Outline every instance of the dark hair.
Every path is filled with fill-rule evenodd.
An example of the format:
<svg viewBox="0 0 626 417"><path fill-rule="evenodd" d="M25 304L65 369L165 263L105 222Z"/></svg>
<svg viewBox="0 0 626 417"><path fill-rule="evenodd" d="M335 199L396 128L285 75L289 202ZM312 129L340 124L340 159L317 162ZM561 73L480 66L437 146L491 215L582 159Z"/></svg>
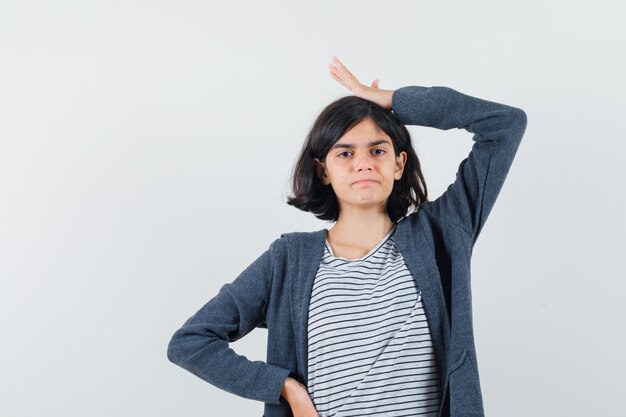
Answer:
<svg viewBox="0 0 626 417"><path fill-rule="evenodd" d="M287 204L292 205L302 210L311 212L318 218L322 220L336 221L339 216L339 207L336 195L331 185L324 185L318 176L314 158L324 161L329 150L347 131L369 116L392 140L395 156L404 150L408 155L401 179L396 181L387 202L387 213L394 224L407 215L407 211L412 204L418 210L421 202L427 201L427 188L422 174L419 160L411 143L410 133L391 110L386 110L374 102L351 95L343 97L331 103L322 110L308 133L297 162L293 170L292 181L293 195L288 197Z"/></svg>

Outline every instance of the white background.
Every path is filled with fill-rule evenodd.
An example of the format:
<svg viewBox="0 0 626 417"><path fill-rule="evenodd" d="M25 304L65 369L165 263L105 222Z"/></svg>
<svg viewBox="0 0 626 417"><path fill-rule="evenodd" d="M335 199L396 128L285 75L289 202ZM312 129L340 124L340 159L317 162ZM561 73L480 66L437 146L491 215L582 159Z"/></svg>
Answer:
<svg viewBox="0 0 626 417"><path fill-rule="evenodd" d="M309 2L277 1L0 1L0 416L261 416L264 405L220 390L166 360L167 342L182 323L265 250L282 232L319 230L333 226L285 204L291 170L311 123L325 105L349 92L329 75L327 65L336 54L364 84L379 77L381 89L394 89L408 85L445 85L470 95L519 107L528 114L528 127L504 187L474 249L472 277L476 346L486 414L490 416L623 416L625 335L624 198L625 24L618 2L521 1L424 2L324 1ZM432 200L444 191L473 144L470 132L410 127ZM257 329L231 347L252 359L265 359L266 330Z"/></svg>

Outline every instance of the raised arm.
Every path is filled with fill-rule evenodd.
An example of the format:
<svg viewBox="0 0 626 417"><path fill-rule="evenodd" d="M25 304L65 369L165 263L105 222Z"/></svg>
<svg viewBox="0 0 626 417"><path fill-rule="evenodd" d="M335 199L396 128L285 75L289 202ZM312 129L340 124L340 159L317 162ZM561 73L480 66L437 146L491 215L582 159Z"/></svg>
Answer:
<svg viewBox="0 0 626 417"><path fill-rule="evenodd" d="M526 112L518 108L469 96L447 87L432 87L409 86L396 89L392 96L392 105L393 111L402 123L408 125L419 125L446 130L454 128L461 128L473 133L474 144L469 155L460 163L455 180L440 197L433 201L422 204L425 209L445 222L457 225L468 234L475 243L502 187L527 126Z"/></svg>
<svg viewBox="0 0 626 417"><path fill-rule="evenodd" d="M454 181L441 196L434 201L422 202L422 208L443 222L457 226L467 234L475 243L502 187L527 126L526 112L518 108L473 97L459 92L451 88L438 86L433 87L411 86L403 87L396 90L385 90L378 88L378 80L374 80L371 86L360 83L338 58L333 56L329 66L331 76L357 96L375 102L384 108L392 110L404 125L419 125L446 130L454 128L462 128L474 134L473 138L475 142L468 157L461 161Z"/></svg>
<svg viewBox="0 0 626 417"><path fill-rule="evenodd" d="M274 404L280 404L281 390L290 370L259 361L251 361L244 356L236 353L229 347L229 343L238 340L255 328L264 325L267 303L271 288L273 268L272 255L274 243L233 281L222 286L220 292L184 323L182 327L173 334L167 350L168 359L218 388L242 397Z"/></svg>

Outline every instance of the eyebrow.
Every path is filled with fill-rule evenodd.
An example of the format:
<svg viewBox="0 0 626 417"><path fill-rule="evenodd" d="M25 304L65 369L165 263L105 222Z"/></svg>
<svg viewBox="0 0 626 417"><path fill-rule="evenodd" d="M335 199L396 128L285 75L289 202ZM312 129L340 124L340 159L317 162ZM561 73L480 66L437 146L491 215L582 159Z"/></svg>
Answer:
<svg viewBox="0 0 626 417"><path fill-rule="evenodd" d="M337 143L330 149L332 150L340 148L346 148L351 149L355 147L353 144L345 143ZM376 140L369 143L368 146L370 147L379 145L384 143L391 144L388 140L382 139L378 140Z"/></svg>

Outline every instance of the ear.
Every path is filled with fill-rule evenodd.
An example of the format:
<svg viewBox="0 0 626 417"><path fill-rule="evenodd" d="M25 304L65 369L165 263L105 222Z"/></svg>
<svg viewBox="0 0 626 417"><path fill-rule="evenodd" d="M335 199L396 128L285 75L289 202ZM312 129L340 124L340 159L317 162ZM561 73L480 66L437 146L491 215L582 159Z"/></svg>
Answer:
<svg viewBox="0 0 626 417"><path fill-rule="evenodd" d="M395 170L394 175L395 180L400 180L402 176L403 172L407 159L407 153L403 150L396 158L396 166Z"/></svg>
<svg viewBox="0 0 626 417"><path fill-rule="evenodd" d="M318 176L324 185L328 185L330 183L329 178L327 174L326 165L325 163L320 161L318 158L314 158L314 163L316 168L316 172Z"/></svg>

